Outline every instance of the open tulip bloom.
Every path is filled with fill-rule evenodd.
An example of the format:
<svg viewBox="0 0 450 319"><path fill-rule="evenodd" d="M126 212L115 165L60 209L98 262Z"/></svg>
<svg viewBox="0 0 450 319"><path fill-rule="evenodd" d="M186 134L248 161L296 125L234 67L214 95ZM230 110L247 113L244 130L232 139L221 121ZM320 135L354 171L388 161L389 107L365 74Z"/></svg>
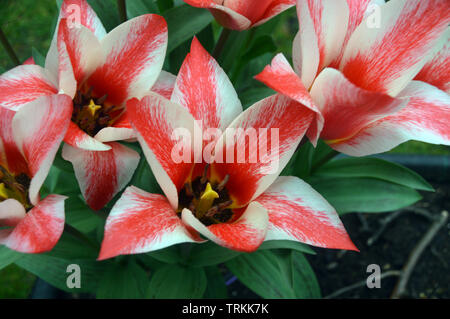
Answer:
<svg viewBox="0 0 450 319"><path fill-rule="evenodd" d="M274 95L255 104L244 112L236 93L225 73L195 38L177 77L174 90L170 101L154 93L141 99L130 99L127 104L128 115L147 160L165 196L147 193L133 186L128 188L113 208L107 220L100 258L104 259L123 254L142 253L184 242L202 242L201 236L233 250L249 252L256 250L264 240L288 239L324 247L356 250L335 211L323 198L308 185L296 177L278 177L299 144L315 115L314 111L282 95ZM246 139L245 132L247 128L277 130L279 139L278 148L261 159L261 139L274 144L268 136L260 137L258 142ZM205 160L205 136L208 129L230 130L240 128L232 144L224 135L216 136L212 158ZM188 130L193 140L183 141L190 152L185 162L176 161L173 157L178 141L173 138L174 131L181 128ZM228 161L229 156L244 151L250 155L259 149L260 161ZM279 163L275 172L268 172L264 167L269 162L276 159ZM200 159L196 154L195 145L201 145ZM203 128L195 127L200 120ZM200 130L201 134L195 134L195 130Z"/></svg>
<svg viewBox="0 0 450 319"><path fill-rule="evenodd" d="M0 243L14 250L26 253L39 253L51 250L59 239L63 231L65 218L64 207L65 196L51 194L41 200L39 191L51 167L56 153L69 125L72 108L70 98L65 95L53 95L41 97L21 108L17 113L0 107ZM35 108L40 108L40 112L36 114Z"/></svg>
<svg viewBox="0 0 450 319"><path fill-rule="evenodd" d="M282 54L276 56L271 65L266 67L256 78L282 94L311 107L316 107L319 111L317 119L308 132L308 136L314 144L319 137L337 151L353 156L361 156L384 152L410 139L437 144L450 145L450 101L449 92L450 74L448 69L450 8L446 0L421 1L417 0L393 0L381 5L370 15L370 5L381 1L364 0L360 1L343 0L317 1L299 0L297 6L300 30L294 40L293 49L294 71Z"/></svg>
<svg viewBox="0 0 450 319"><path fill-rule="evenodd" d="M52 95L61 91L73 99L73 110L69 129L64 139L63 158L72 162L82 193L90 207L95 210L103 208L130 180L139 162L139 154L116 141L134 139L134 133L129 124L125 110L125 101L132 97L143 97L155 85L158 92L163 93L170 76L163 72L159 81L155 83L160 75L167 45L167 26L165 20L160 16L152 14L143 15L123 23L107 34L100 20L85 0L65 0L62 5L59 18L58 27L47 57L45 69L35 65L22 65L2 75L0 79L0 106L15 110L38 97ZM81 21L72 21L70 15L75 4L80 11Z"/></svg>
<svg viewBox="0 0 450 319"><path fill-rule="evenodd" d="M183 0L188 4L197 7L209 9L219 23L227 28L240 31L255 27L264 23L285 10L286 10L295 5L296 0Z"/></svg>

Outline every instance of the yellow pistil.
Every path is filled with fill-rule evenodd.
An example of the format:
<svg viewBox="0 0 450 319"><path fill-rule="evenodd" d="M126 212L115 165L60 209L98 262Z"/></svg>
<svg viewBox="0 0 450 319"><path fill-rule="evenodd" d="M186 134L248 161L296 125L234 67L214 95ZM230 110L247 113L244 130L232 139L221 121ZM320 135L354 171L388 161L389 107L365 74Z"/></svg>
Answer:
<svg viewBox="0 0 450 319"><path fill-rule="evenodd" d="M8 194L7 190L4 184L5 183L0 183L0 199L7 199L9 197Z"/></svg>
<svg viewBox="0 0 450 319"><path fill-rule="evenodd" d="M211 208L214 201L214 199L219 198L219 197L218 193L213 190L210 183L207 183L205 190L201 196L199 201L196 207L197 212L202 216Z"/></svg>
<svg viewBox="0 0 450 319"><path fill-rule="evenodd" d="M92 100L94 99L91 99L89 105L88 104L88 109L90 112L93 118L95 115L96 111L98 111L103 106L97 105L96 105L94 101Z"/></svg>

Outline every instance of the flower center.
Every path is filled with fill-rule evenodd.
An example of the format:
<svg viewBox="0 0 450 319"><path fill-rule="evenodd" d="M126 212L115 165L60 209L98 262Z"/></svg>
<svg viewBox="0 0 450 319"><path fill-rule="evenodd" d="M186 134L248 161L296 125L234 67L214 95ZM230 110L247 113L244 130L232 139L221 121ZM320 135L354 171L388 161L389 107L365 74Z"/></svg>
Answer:
<svg viewBox="0 0 450 319"><path fill-rule="evenodd" d="M209 165L206 165L203 176L199 177L192 181L186 183L179 193L179 202L178 213L181 214L181 212L184 208L188 208L195 216L199 220L206 226L227 222L233 218L233 210L230 208L233 203L225 186L228 180L228 174L224 180L219 183L215 182L211 182L206 178Z"/></svg>
<svg viewBox="0 0 450 319"><path fill-rule="evenodd" d="M1 202L7 199L15 199L21 203L25 208L27 210L31 209L34 206L29 202L28 191L31 180L27 175L23 173L16 175L12 174L5 168L0 165L0 202Z"/></svg>
<svg viewBox="0 0 450 319"><path fill-rule="evenodd" d="M106 103L107 95L100 97L93 96L92 91L92 87L88 89L84 89L78 90L73 101L74 109L73 108L72 120L79 128L91 136L95 136L100 130L113 124L123 112L123 108Z"/></svg>

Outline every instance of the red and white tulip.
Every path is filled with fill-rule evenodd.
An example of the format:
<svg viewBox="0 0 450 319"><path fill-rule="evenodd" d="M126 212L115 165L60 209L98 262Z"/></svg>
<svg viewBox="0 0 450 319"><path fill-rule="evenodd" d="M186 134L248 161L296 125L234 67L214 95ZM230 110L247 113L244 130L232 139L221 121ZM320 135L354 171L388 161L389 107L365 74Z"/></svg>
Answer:
<svg viewBox="0 0 450 319"><path fill-rule="evenodd" d="M73 102L73 113L68 115L71 120L68 131L64 139L63 157L72 163L84 198L92 209L98 210L105 206L130 180L139 162L139 156L137 152L118 143L123 140L132 140L136 137L128 121L124 106L127 100L134 97L143 98L155 85L155 92L168 95L173 88L174 77L166 73L161 74L167 45L167 24L162 16L150 14L140 16L123 23L107 34L97 15L85 0L65 0L62 5L54 38L46 59L45 69L35 65L18 66L0 77L0 106L15 110L41 96L49 96L62 92L70 96ZM36 113L40 112L37 106Z"/></svg>
<svg viewBox="0 0 450 319"><path fill-rule="evenodd" d="M14 250L25 253L39 253L51 250L60 238L64 228L64 201L66 197L52 194L43 199L40 198L39 191L48 174L57 151L68 129L72 110L72 104L69 96L63 94L57 95L53 95L40 97L24 106L16 112L0 106L0 243Z"/></svg>
<svg viewBox="0 0 450 319"><path fill-rule="evenodd" d="M183 0L189 5L201 8L207 8L221 25L229 29L238 30L240 31L252 28L260 25L266 22L275 16L295 5L295 0Z"/></svg>
<svg viewBox="0 0 450 319"><path fill-rule="evenodd" d="M113 208L107 220L100 256L101 260L120 255L147 252L184 242L203 242L202 236L218 244L234 250L249 252L256 250L264 240L287 239L324 247L356 250L335 211L323 198L308 185L296 177L278 177L299 144L315 115L315 111L283 95L275 95L258 102L243 112L242 106L232 85L225 73L194 37L190 51L181 68L170 100L156 94L151 94L141 99L130 99L127 104L128 115L149 164L165 195L151 194L132 186L127 189ZM203 154L207 146L204 139L207 129L219 129L226 132L227 128L279 129L279 149L270 155L279 159L278 169L274 172L268 172L262 169L267 162L245 160L241 162L220 161L216 152L213 160L208 163ZM242 130L236 137L236 143L229 144L224 134L213 139L227 155L229 151L244 150L248 153L259 149L254 143L246 139ZM179 142L173 138L174 131L182 127L191 133L192 141L186 143L191 161L173 161L172 152ZM200 156L195 151L199 144Z"/></svg>
<svg viewBox="0 0 450 319"><path fill-rule="evenodd" d="M293 52L294 71L281 53L256 78L280 93L302 103L301 98L308 94L314 105L320 112L307 135L314 144L319 136L334 149L352 156L363 156L387 151L410 139L437 144L450 145L450 101L449 92L450 74L448 69L449 61L449 44L450 3L445 0L392 0L388 2L369 0L298 0L297 7L300 29L294 41ZM369 5L376 3L380 6L371 14ZM374 23L374 17L380 20Z"/></svg>

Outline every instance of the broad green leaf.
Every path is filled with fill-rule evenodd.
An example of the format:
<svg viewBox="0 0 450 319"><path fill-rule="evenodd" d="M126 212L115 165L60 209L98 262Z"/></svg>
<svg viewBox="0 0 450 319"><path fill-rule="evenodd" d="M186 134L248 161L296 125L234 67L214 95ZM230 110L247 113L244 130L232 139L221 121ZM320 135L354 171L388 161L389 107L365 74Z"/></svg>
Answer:
<svg viewBox="0 0 450 319"><path fill-rule="evenodd" d="M163 12L164 12L174 7L174 1L172 0L156 0L158 6L160 11Z"/></svg>
<svg viewBox="0 0 450 319"><path fill-rule="evenodd" d="M208 243L197 244L193 245L190 255L186 262L189 266L196 267L200 267L211 266L219 264L229 260L236 257L242 253L218 245L212 242L206 242Z"/></svg>
<svg viewBox="0 0 450 319"><path fill-rule="evenodd" d="M253 88L246 90L243 91L240 95L240 99L244 108L245 109L258 102L276 93L275 91L267 87L262 87L258 88Z"/></svg>
<svg viewBox="0 0 450 319"><path fill-rule="evenodd" d="M292 277L293 287L297 298L303 299L310 298L321 298L321 294L319 285L316 277L314 272L306 258L300 253L292 250L291 255Z"/></svg>
<svg viewBox="0 0 450 319"><path fill-rule="evenodd" d="M113 0L88 0L88 2L94 10L99 17L107 32L111 31L113 29L120 24L120 20L119 16L118 11L117 1Z"/></svg>
<svg viewBox="0 0 450 319"><path fill-rule="evenodd" d="M32 56L34 61L36 65L38 65L42 67L45 67L45 56L42 55L36 48L32 47Z"/></svg>
<svg viewBox="0 0 450 319"><path fill-rule="evenodd" d="M352 212L387 212L395 210L411 205L421 199L420 193L410 188L400 185L377 179L363 178L346 178L324 177L312 177L305 180L317 191L341 214Z"/></svg>
<svg viewBox="0 0 450 319"><path fill-rule="evenodd" d="M161 193L159 185L150 168L150 167L145 158L145 156L141 155L141 158L137 168L129 184L151 193Z"/></svg>
<svg viewBox="0 0 450 319"><path fill-rule="evenodd" d="M295 294L292 285L292 279L288 272L289 267L286 263L286 260L273 252L265 250L249 254L243 254L227 262L226 265L235 276L246 286L260 296L264 298L276 299L295 298Z"/></svg>
<svg viewBox="0 0 450 319"><path fill-rule="evenodd" d="M23 254L20 253L10 249L5 246L1 245L0 246L0 270L4 268L13 263L20 258Z"/></svg>
<svg viewBox="0 0 450 319"><path fill-rule="evenodd" d="M180 245L173 245L173 246L147 253L149 256L161 262L166 263L172 264L181 262L182 261L182 257L180 251Z"/></svg>
<svg viewBox="0 0 450 319"><path fill-rule="evenodd" d="M150 284L147 294L147 298L166 299L194 299L202 297L206 289L207 283L207 279L203 268L192 268L173 264L175 265L168 265L156 270L153 275Z"/></svg>
<svg viewBox="0 0 450 319"><path fill-rule="evenodd" d="M433 191L433 187L429 184L419 175L413 171L403 166L380 159L367 157L368 158L348 158L338 159L328 162L317 170L314 175L330 177L364 177L375 178L387 181L415 189L429 191Z"/></svg>
<svg viewBox="0 0 450 319"><path fill-rule="evenodd" d="M260 37L259 37L254 41L253 42L251 46L247 51L242 57L242 62L240 63L245 64L254 59L266 53L275 52L277 48L271 36L265 35Z"/></svg>
<svg viewBox="0 0 450 319"><path fill-rule="evenodd" d="M72 259L90 259L95 260L98 256L99 252L94 249L90 246L85 243L72 235L65 232L60 238L58 242L55 246L51 251L44 254L45 255L69 260Z"/></svg>
<svg viewBox="0 0 450 319"><path fill-rule="evenodd" d="M169 53L181 44L188 40L190 40L199 32L209 25L213 18L208 10L197 8L187 5L181 5L181 6L173 8L163 13L163 15L167 22L169 35L169 42L167 52Z"/></svg>
<svg viewBox="0 0 450 319"><path fill-rule="evenodd" d="M22 257L15 261L15 264L39 277L55 287L68 292L88 292L92 293L96 291L99 279L104 271L104 267L106 263L93 260L79 259L69 259L71 260L40 254L24 254ZM67 287L67 279L72 274L67 272L68 266L74 264L80 266L81 272L81 288L75 288L71 289Z"/></svg>
<svg viewBox="0 0 450 319"><path fill-rule="evenodd" d="M311 170L312 166L312 162L314 153L314 149L313 145L309 142L300 147L292 157L286 166L281 175L286 176L296 176L303 179L310 175Z"/></svg>
<svg viewBox="0 0 450 319"><path fill-rule="evenodd" d="M133 261L132 261L124 265L111 263L111 264L107 266L104 274L99 282L99 284L96 296L99 299L138 299L145 298L145 295L150 283L149 276L144 269L143 269Z"/></svg>
<svg viewBox="0 0 450 319"><path fill-rule="evenodd" d="M259 250L282 249L289 249L297 251L314 255L317 253L308 246L308 245L301 243L293 241L285 240L270 240L272 241L267 241L263 242L261 246L257 249Z"/></svg>
<svg viewBox="0 0 450 319"><path fill-rule="evenodd" d="M127 15L129 19L145 14L151 13L155 13L158 14L159 10L153 0L132 0L126 2Z"/></svg>
<svg viewBox="0 0 450 319"><path fill-rule="evenodd" d="M203 298L212 299L224 299L228 298L227 288L224 277L217 266L213 266L209 267L204 267L207 278L207 287Z"/></svg>
<svg viewBox="0 0 450 319"><path fill-rule="evenodd" d="M88 233L96 229L98 225L102 222L101 218L92 211L87 205L82 198L80 194L72 194L65 202L65 213L66 223L72 226L78 230L84 233Z"/></svg>

